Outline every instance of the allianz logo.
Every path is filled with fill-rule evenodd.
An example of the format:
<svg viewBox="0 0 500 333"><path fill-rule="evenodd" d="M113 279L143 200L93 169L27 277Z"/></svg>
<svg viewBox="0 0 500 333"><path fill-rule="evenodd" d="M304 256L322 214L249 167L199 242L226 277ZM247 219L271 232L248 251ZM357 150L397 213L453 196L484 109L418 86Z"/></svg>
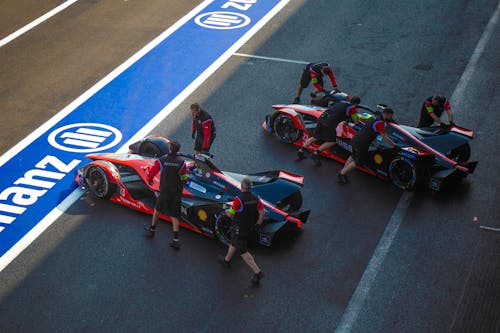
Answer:
<svg viewBox="0 0 500 333"><path fill-rule="evenodd" d="M61 127L52 132L48 137L48 141L51 146L60 150L71 152L84 153L88 153L100 151L108 149L114 146L120 142L122 138L121 132L112 126L96 123L77 123Z"/></svg>
<svg viewBox="0 0 500 333"><path fill-rule="evenodd" d="M195 20L196 24L205 28L214 29L234 29L243 27L249 24L251 20L248 16L239 13L227 12L211 12L202 14L198 16Z"/></svg>

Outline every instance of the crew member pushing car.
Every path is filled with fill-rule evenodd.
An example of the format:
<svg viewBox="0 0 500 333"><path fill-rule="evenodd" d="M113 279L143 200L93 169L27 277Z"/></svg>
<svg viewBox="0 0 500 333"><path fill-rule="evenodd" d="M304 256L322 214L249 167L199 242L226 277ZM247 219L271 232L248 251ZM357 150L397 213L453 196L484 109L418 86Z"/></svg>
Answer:
<svg viewBox="0 0 500 333"><path fill-rule="evenodd" d="M330 79L333 89L337 90L337 84L335 76L332 68L330 64L326 63L309 63L304 67L298 87L296 96L293 103L299 103L300 99L303 89L307 88L310 82L311 82L315 89L313 94L324 91L323 75L327 75Z"/></svg>
<svg viewBox="0 0 500 333"><path fill-rule="evenodd" d="M347 160L342 170L337 174L339 182L346 184L348 182L347 173L353 170L358 166L364 165L367 162L369 149L370 144L375 140L378 134L380 134L383 140L392 147L398 149L397 145L387 136L386 127L388 122L392 121L393 109L385 107L382 112L382 119L378 118L371 118L360 131L356 133L351 142L352 148L352 153ZM379 144L375 141L377 145Z"/></svg>
<svg viewBox="0 0 500 333"><path fill-rule="evenodd" d="M148 231L150 236L154 236L158 219L160 213L171 218L173 231L173 239L170 246L176 249L180 249L179 234L179 222L181 211L181 200L183 185L187 179L187 169L182 157L177 155L180 149L180 144L176 141L170 142L170 152L156 160L149 172L147 181L152 186L154 176L160 171L160 188L159 195L157 199L154 212L150 226L144 225L145 229Z"/></svg>
<svg viewBox="0 0 500 333"><path fill-rule="evenodd" d="M203 152L208 153L216 135L215 126L213 119L209 113L202 109L198 103L194 103L190 106L190 110L192 114L192 138L195 139L194 149L197 155Z"/></svg>
<svg viewBox="0 0 500 333"><path fill-rule="evenodd" d="M451 105L449 101L443 96L436 95L428 98L426 100L423 104L421 109L419 121L417 127L427 127L431 126L435 122L441 126L445 126L445 125L440 118L444 110L447 114L448 118L450 124L453 124L453 114L451 110Z"/></svg>
<svg viewBox="0 0 500 333"><path fill-rule="evenodd" d="M313 136L307 139L301 148L298 149L297 155L300 160L306 158L305 151L313 142L320 140L323 143L314 152L312 156L313 160L317 166L321 166L320 156L321 152L335 145L338 137L336 131L338 124L345 120L352 120L355 124L359 124L358 109L357 107L360 103L360 98L357 96L353 96L348 103L338 102L323 112L319 118L317 126Z"/></svg>
<svg viewBox="0 0 500 333"><path fill-rule="evenodd" d="M219 262L226 267L230 268L230 260L237 251L245 262L252 270L254 274L251 280L253 284L258 284L263 276L263 273L256 263L253 256L248 251L248 238L252 230L255 225L260 226L263 221L265 213L263 204L259 197L250 192L252 182L248 177L244 177L241 182L241 194L233 199L232 207L225 211L228 217L234 217L234 224L231 233L231 243L228 249L226 256L220 255L218 257Z"/></svg>

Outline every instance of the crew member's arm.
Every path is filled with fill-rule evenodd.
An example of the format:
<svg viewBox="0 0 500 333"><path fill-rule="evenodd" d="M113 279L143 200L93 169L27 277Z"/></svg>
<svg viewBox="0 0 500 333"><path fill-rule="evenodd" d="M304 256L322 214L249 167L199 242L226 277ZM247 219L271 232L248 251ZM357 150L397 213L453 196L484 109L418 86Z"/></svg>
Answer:
<svg viewBox="0 0 500 333"><path fill-rule="evenodd" d="M358 108L355 106L353 105L348 107L347 112L350 117L352 120L356 125L360 122L358 112Z"/></svg>
<svg viewBox="0 0 500 333"><path fill-rule="evenodd" d="M155 160L155 161L152 167L149 169L148 174L147 180L150 185L152 185L153 181L153 179L158 172L161 171L161 163L158 161L160 160Z"/></svg>
<svg viewBox="0 0 500 333"><path fill-rule="evenodd" d="M448 119L450 124L453 123L453 114L451 109L451 105L448 100L447 98L444 105L445 112L447 113Z"/></svg>
<svg viewBox="0 0 500 333"><path fill-rule="evenodd" d="M259 201L257 207L258 212L259 216L257 221L256 224L260 226L260 224L261 226L265 216L265 212L263 203L259 197Z"/></svg>
<svg viewBox="0 0 500 333"><path fill-rule="evenodd" d="M317 92L321 92L323 91L323 87L318 83L318 75L310 66L309 70L311 79L312 86L313 85L316 90L315 93Z"/></svg>
<svg viewBox="0 0 500 333"><path fill-rule="evenodd" d="M195 119L193 115L192 124L192 137L194 140L196 133L196 128Z"/></svg>
<svg viewBox="0 0 500 333"><path fill-rule="evenodd" d="M187 167L185 162L184 162L179 172L179 175L182 182L184 184L186 183L188 178L187 173Z"/></svg>
<svg viewBox="0 0 500 333"><path fill-rule="evenodd" d="M212 125L213 121L212 119L208 119L202 123L203 132L204 136L203 144L202 145L202 149L207 150L209 149L212 132Z"/></svg>
<svg viewBox="0 0 500 333"><path fill-rule="evenodd" d="M235 197L233 201L232 205L230 208L226 210L226 214L228 217L232 217L233 216L238 212L242 210L242 204L240 199L238 198L240 197Z"/></svg>
<svg viewBox="0 0 500 333"><path fill-rule="evenodd" d="M438 125L442 125L442 122L440 118L434 113L434 109L431 103L427 101L424 104L424 106L428 114Z"/></svg>
<svg viewBox="0 0 500 333"><path fill-rule="evenodd" d="M330 72L328 75L333 88L334 89L336 90L337 88L337 84L335 76L333 70L331 66L329 66Z"/></svg>
<svg viewBox="0 0 500 333"><path fill-rule="evenodd" d="M383 121L379 121L374 124L375 128L375 129L381 136L384 141L385 142L392 147L395 148L397 147L396 143L390 139L387 135L386 130L386 123Z"/></svg>

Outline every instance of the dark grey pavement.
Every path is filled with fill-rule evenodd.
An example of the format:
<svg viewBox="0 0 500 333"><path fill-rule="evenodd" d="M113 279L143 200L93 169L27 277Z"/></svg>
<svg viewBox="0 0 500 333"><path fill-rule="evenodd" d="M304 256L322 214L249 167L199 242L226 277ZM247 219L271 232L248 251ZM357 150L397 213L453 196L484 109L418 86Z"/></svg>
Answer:
<svg viewBox="0 0 500 333"><path fill-rule="evenodd" d="M161 223L155 239L144 238L141 224L149 222L149 217L85 195L0 274L0 332L201 332L235 331L240 332L331 332L338 325L402 193L390 185L357 172L351 175L351 184L341 187L333 177L342 165L328 160L318 169L309 160L295 162L295 149L260 131L260 125L271 104L292 101L302 65L234 56L153 131L180 140L186 150L191 150L188 105L197 100L215 117L218 135L213 147L216 163L224 170L247 172L281 168L305 175L304 206L313 210L300 238L283 240L270 249L256 247L252 250L267 275L259 289L249 286L250 270L238 259L229 272L218 266L215 257L226 250L219 242L182 230L182 250L176 253L169 248L170 225ZM481 161L475 174L454 190L441 193L416 193L352 332L498 332L500 320L500 233L480 229L480 224L500 228L498 163L499 85L498 25L471 79L462 105L455 105L456 123L475 129L478 137L472 142L472 157ZM293 1L241 49L242 53L304 61L326 60L333 64L341 89L361 96L364 104L388 103L395 107L398 122L416 123L421 100L437 91L451 95L497 3L493 1L421 1L417 3L394 1ZM0 92L0 108L24 115L28 106L35 109L27 116L1 123L0 138L2 153L84 91L195 6L195 2L150 1L147 7L132 1L83 1L54 21L0 50L2 82L12 82ZM50 47L43 48L40 36L49 36ZM33 62L20 56L28 54L45 60ZM74 32L57 35L62 26ZM68 59L66 65L55 59ZM87 40L85 47L75 47Z"/></svg>

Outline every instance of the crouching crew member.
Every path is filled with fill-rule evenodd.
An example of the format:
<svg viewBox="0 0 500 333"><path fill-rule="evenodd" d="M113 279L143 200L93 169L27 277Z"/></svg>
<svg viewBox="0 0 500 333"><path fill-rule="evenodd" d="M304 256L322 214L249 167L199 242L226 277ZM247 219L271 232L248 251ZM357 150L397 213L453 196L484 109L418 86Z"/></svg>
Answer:
<svg viewBox="0 0 500 333"><path fill-rule="evenodd" d="M445 125L440 118L444 110L447 114L449 123L453 125L453 114L451 110L451 105L448 100L443 96L437 96L432 96L426 99L422 106L420 114L419 122L417 126L418 128L431 126L434 122L441 126L445 126Z"/></svg>
<svg viewBox="0 0 500 333"><path fill-rule="evenodd" d="M360 131L356 133L351 142L352 148L352 153L347 160L342 170L337 175L339 182L344 184L348 183L347 173L353 170L358 166L364 165L368 159L369 146L376 138L379 133L383 140L392 147L397 148L397 145L387 136L386 129L387 123L392 120L393 112L392 108L384 108L382 112L382 119L378 118L371 118Z"/></svg>

